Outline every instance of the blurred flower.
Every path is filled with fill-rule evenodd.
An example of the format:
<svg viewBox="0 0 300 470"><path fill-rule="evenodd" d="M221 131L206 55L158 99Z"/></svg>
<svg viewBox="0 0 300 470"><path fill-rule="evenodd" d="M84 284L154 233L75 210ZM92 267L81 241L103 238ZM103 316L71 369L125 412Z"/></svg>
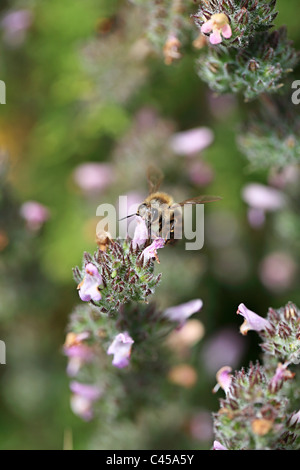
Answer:
<svg viewBox="0 0 300 470"><path fill-rule="evenodd" d="M222 41L222 36L227 39L232 36L232 31L230 26L228 17L223 13L218 13L212 15L210 19L203 24L201 28L201 32L205 34L211 33L209 37L211 44L220 44Z"/></svg>
<svg viewBox="0 0 300 470"><path fill-rule="evenodd" d="M219 369L225 364L229 364L232 368L236 368L239 364L242 356L245 350L245 342L238 332L234 328L228 327L220 330L213 335L206 341L202 350L202 360L207 371L211 374L216 374Z"/></svg>
<svg viewBox="0 0 300 470"><path fill-rule="evenodd" d="M181 364L176 366L175 366L170 370L168 374L168 378L171 382L175 384L186 388L190 388L195 385L195 384L197 380L197 374L194 368L187 364Z"/></svg>
<svg viewBox="0 0 300 470"><path fill-rule="evenodd" d="M69 348L69 347L81 344L85 339L89 338L90 334L89 332L85 331L80 333L69 332L66 337L66 339L64 345L65 348Z"/></svg>
<svg viewBox="0 0 300 470"><path fill-rule="evenodd" d="M31 11L24 9L19 10L11 11L4 16L1 21L1 26L4 32L4 40L11 46L17 46L21 45L24 41L26 36L26 32L32 24L33 19L33 15Z"/></svg>
<svg viewBox="0 0 300 470"><path fill-rule="evenodd" d="M39 230L44 223L48 220L50 215L49 211L46 207L39 203L35 201L28 201L23 203L20 209L20 214L27 224L27 226L31 231L35 231Z"/></svg>
<svg viewBox="0 0 300 470"><path fill-rule="evenodd" d="M260 209L264 211L275 211L284 207L285 203L285 198L284 194L280 191L276 189L260 184L256 183L250 183L243 188L242 193L243 200L252 208Z"/></svg>
<svg viewBox="0 0 300 470"><path fill-rule="evenodd" d="M274 252L265 257L262 261L259 268L259 276L263 284L269 289L276 292L280 292L286 290L291 287L295 278L297 271L297 265L293 259L288 253L280 252Z"/></svg>
<svg viewBox="0 0 300 470"><path fill-rule="evenodd" d="M73 377L77 375L81 367L85 364L92 361L94 357L93 350L88 346L84 344L77 344L66 347L64 347L64 351L65 355L69 358L67 369L67 374Z"/></svg>
<svg viewBox="0 0 300 470"><path fill-rule="evenodd" d="M274 168L270 171L269 178L269 183L279 189L284 189L287 185L296 184L299 180L299 175L300 171L297 165L287 165L279 170Z"/></svg>
<svg viewBox="0 0 300 470"><path fill-rule="evenodd" d="M194 48L199 50L206 46L207 45L207 41L205 35L203 35L200 31L200 33L197 37L192 43Z"/></svg>
<svg viewBox="0 0 300 470"><path fill-rule="evenodd" d="M151 244L143 250L142 255L144 258L144 263L146 263L151 259L155 258L158 263L160 263L157 253L157 249L163 248L165 243L165 241L161 238L156 238Z"/></svg>
<svg viewBox="0 0 300 470"><path fill-rule="evenodd" d="M128 332L124 332L117 335L109 347L107 351L107 355L114 355L112 363L115 367L121 368L128 367L129 363L131 352L132 345L135 341L129 336Z"/></svg>
<svg viewBox="0 0 300 470"><path fill-rule="evenodd" d="M228 450L227 448L223 446L220 442L215 440L213 444L213 450Z"/></svg>
<svg viewBox="0 0 300 470"><path fill-rule="evenodd" d="M190 181L194 184L200 186L205 186L211 183L214 177L214 172L211 166L207 163L203 161L192 161L190 165L188 167L188 173Z"/></svg>
<svg viewBox="0 0 300 470"><path fill-rule="evenodd" d="M95 163L92 162L79 165L74 171L73 176L76 183L80 188L84 192L88 194L98 193L104 190L112 184L115 178L112 165L105 163Z"/></svg>
<svg viewBox="0 0 300 470"><path fill-rule="evenodd" d="M99 286L102 285L102 277L99 273L97 268L92 263L88 263L85 268L86 275L85 275L83 280L77 287L79 290L79 295L82 301L88 301L92 300L97 302L101 300L101 295L99 290Z"/></svg>
<svg viewBox="0 0 300 470"><path fill-rule="evenodd" d="M246 335L249 330L254 330L258 332L267 328L271 328L269 321L262 317L261 317L252 311L247 308L244 304L240 304L238 308L237 313L241 315L245 318L244 322L241 326L240 328L240 332L244 335Z"/></svg>
<svg viewBox="0 0 300 470"><path fill-rule="evenodd" d="M181 44L179 40L176 36L172 35L167 39L163 49L163 53L165 58L165 64L168 65L172 64L173 61L181 58L181 54L179 51Z"/></svg>
<svg viewBox="0 0 300 470"><path fill-rule="evenodd" d="M136 221L137 223L132 241L133 248L135 249L144 245L148 238L148 230L145 222L143 218L136 216Z"/></svg>
<svg viewBox="0 0 300 470"><path fill-rule="evenodd" d="M265 211L259 208L255 208L251 207L248 210L248 211L247 215L250 226L254 228L259 228L263 226L265 222L266 218L265 215Z"/></svg>
<svg viewBox="0 0 300 470"><path fill-rule="evenodd" d="M204 326L200 321L195 319L185 321L187 322L181 327L183 328L174 330L168 335L167 339L167 343L170 348L182 356L186 356L190 349L194 345L203 338L204 334Z"/></svg>
<svg viewBox="0 0 300 470"><path fill-rule="evenodd" d="M176 133L170 138L170 146L174 153L181 155L193 156L207 147L212 143L214 138L213 133L209 128L205 127L196 128Z"/></svg>
<svg viewBox="0 0 300 470"><path fill-rule="evenodd" d="M213 423L211 413L207 411L201 411L193 416L190 422L189 427L190 432L193 438L199 441L210 441L213 437Z"/></svg>
<svg viewBox="0 0 300 470"><path fill-rule="evenodd" d="M187 319L192 315L197 312L202 308L203 304L202 300L198 299L194 299L186 303L180 304L180 305L167 308L163 313L164 317L166 317L169 321L178 323L179 327L183 327Z"/></svg>
<svg viewBox="0 0 300 470"><path fill-rule="evenodd" d="M229 366L224 366L216 373L217 383L213 390L214 393L218 391L220 387L227 393L230 387L232 379L232 368Z"/></svg>
<svg viewBox="0 0 300 470"><path fill-rule="evenodd" d="M71 397L71 407L73 412L85 420L88 421L92 419L94 415L93 410L93 402L97 401L101 396L102 392L97 386L84 384L74 381L70 383L70 388L73 393Z"/></svg>
<svg viewBox="0 0 300 470"><path fill-rule="evenodd" d="M293 373L287 369L288 365L288 363L285 364L279 363L276 370L275 374L272 378L269 385L269 389L271 393L276 393L281 387L284 381L291 379L293 379L295 375L295 373Z"/></svg>

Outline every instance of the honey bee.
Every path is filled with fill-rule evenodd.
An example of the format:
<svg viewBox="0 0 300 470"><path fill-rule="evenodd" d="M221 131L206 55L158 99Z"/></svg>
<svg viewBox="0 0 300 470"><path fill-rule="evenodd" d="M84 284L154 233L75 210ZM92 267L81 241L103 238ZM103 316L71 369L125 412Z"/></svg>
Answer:
<svg viewBox="0 0 300 470"><path fill-rule="evenodd" d="M160 237L164 239L166 243L171 242L181 237L182 221L182 207L186 204L200 204L217 201L221 199L221 197L215 196L207 196L203 195L187 199L179 203L175 203L172 196L164 192L160 192L159 188L163 179L163 175L156 167L149 167L147 173L147 177L149 189L149 194L142 204L141 203L137 210L136 215L141 217L144 221L148 229L149 239Z"/></svg>

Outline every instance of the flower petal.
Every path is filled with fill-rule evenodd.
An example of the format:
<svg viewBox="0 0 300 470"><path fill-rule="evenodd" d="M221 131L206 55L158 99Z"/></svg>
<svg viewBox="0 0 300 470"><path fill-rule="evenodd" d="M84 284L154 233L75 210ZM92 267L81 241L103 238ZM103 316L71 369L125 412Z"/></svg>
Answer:
<svg viewBox="0 0 300 470"><path fill-rule="evenodd" d="M107 351L107 355L114 355L112 363L115 367L122 368L126 367L129 365L132 343L133 345L134 341L126 331L117 335L109 347Z"/></svg>
<svg viewBox="0 0 300 470"><path fill-rule="evenodd" d="M163 315L171 321L178 322L181 327L189 317L200 310L203 305L202 299L195 299L185 303L179 305L167 308L164 312Z"/></svg>
<svg viewBox="0 0 300 470"><path fill-rule="evenodd" d="M229 24L225 24L222 29L222 33L223 37L227 39L231 37L232 36L232 32L231 28Z"/></svg>
<svg viewBox="0 0 300 470"><path fill-rule="evenodd" d="M210 20L206 22L202 25L201 30L202 33L206 34L211 32L213 28L213 22L214 21Z"/></svg>
<svg viewBox="0 0 300 470"><path fill-rule="evenodd" d="M220 31L218 29L214 29L213 33L210 36L210 43L214 45L220 44L222 41L222 39Z"/></svg>
<svg viewBox="0 0 300 470"><path fill-rule="evenodd" d="M245 319L244 323L242 324L240 328L240 332L244 335L246 335L249 330L254 330L258 332L267 328L271 328L270 322L264 318L258 315L252 311L247 308L244 304L240 304L238 308L237 313L243 316Z"/></svg>

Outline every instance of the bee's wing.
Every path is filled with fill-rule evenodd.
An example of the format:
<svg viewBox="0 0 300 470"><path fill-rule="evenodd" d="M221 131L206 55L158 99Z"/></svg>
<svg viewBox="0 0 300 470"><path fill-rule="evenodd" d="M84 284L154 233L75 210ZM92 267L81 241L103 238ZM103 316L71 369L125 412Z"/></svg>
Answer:
<svg viewBox="0 0 300 470"><path fill-rule="evenodd" d="M163 174L161 170L160 170L156 167L152 165L148 167L147 172L147 177L149 192L149 194L157 192L162 182L163 178Z"/></svg>
<svg viewBox="0 0 300 470"><path fill-rule="evenodd" d="M183 206L186 204L202 204L210 202L214 202L222 199L221 197L217 196L201 195L203 196L199 196L192 198L190 198L179 203L177 203L181 206Z"/></svg>

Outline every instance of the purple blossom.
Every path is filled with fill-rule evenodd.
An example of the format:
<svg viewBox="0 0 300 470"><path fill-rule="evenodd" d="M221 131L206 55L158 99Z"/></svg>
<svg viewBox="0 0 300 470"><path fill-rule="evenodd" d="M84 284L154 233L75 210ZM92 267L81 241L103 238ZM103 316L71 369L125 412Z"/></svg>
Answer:
<svg viewBox="0 0 300 470"><path fill-rule="evenodd" d="M201 357L207 371L211 374L215 374L221 368L223 364L227 364L233 368L237 367L245 350L245 342L239 333L231 327L226 327L214 333L204 344Z"/></svg>
<svg viewBox="0 0 300 470"><path fill-rule="evenodd" d="M133 248L135 249L144 245L148 238L148 230L145 222L143 218L136 216L136 221L137 223L132 241Z"/></svg>
<svg viewBox="0 0 300 470"><path fill-rule="evenodd" d="M159 263L159 259L157 253L157 249L163 248L165 243L164 239L160 238L156 238L152 243L152 244L147 247L143 250L142 254L144 258L144 263L146 263L151 259L155 258L158 263Z"/></svg>
<svg viewBox="0 0 300 470"><path fill-rule="evenodd" d="M264 285L266 287L272 291L278 292L282 292L290 288L293 284L297 273L298 267L293 258L288 253L277 251L269 254L264 258L260 264L259 269L259 275L260 279Z"/></svg>
<svg viewBox="0 0 300 470"><path fill-rule="evenodd" d="M188 318L195 313L199 311L203 307L203 303L201 299L195 299L185 303L179 305L167 308L162 314L169 320L173 322L177 322L179 325L179 327L182 327Z"/></svg>
<svg viewBox="0 0 300 470"><path fill-rule="evenodd" d="M76 376L82 366L87 363L92 361L94 357L94 353L92 349L88 346L84 344L75 344L64 348L64 353L69 359L67 370L67 374L72 377Z"/></svg>
<svg viewBox="0 0 300 470"><path fill-rule="evenodd" d="M293 373L289 370L287 368L289 364L287 363L285 364L279 363L276 370L275 374L270 381L269 390L273 393L277 392L281 387L284 381L290 379L292 379L295 375L295 373Z"/></svg>
<svg viewBox="0 0 300 470"><path fill-rule="evenodd" d="M228 450L227 448L223 446L220 442L215 440L213 444L213 450Z"/></svg>
<svg viewBox="0 0 300 470"><path fill-rule="evenodd" d="M275 211L284 207L285 203L285 199L284 194L280 191L276 189L272 188L268 186L256 183L250 183L243 188L242 195L243 199L250 207L258 209L265 211Z"/></svg>
<svg viewBox="0 0 300 470"><path fill-rule="evenodd" d="M295 425L300 424L300 410L297 412L292 414L292 416L290 418L289 422L291 426Z"/></svg>
<svg viewBox="0 0 300 470"><path fill-rule="evenodd" d="M102 276L100 275L96 266L91 263L88 263L85 268L86 275L85 275L83 280L78 286L79 291L79 295L82 301L88 301L92 300L96 302L101 300L101 295L99 290L99 286L102 285Z"/></svg>
<svg viewBox="0 0 300 470"><path fill-rule="evenodd" d="M71 407L74 413L79 416L86 421L90 421L94 416L93 407L93 402L97 401L101 396L102 392L97 386L93 385L84 384L74 381L70 383L70 388L73 394L71 398Z"/></svg>
<svg viewBox="0 0 300 470"><path fill-rule="evenodd" d="M214 387L213 392L215 393L220 387L224 390L227 395L228 390L229 391L232 380L232 376L231 371L232 373L232 368L229 366L223 366L217 373L216 375L217 379L217 385Z"/></svg>
<svg viewBox="0 0 300 470"><path fill-rule="evenodd" d="M209 128L205 127L196 128L176 133L171 137L170 142L170 146L174 153L181 155L192 156L203 150L207 147L212 143L214 138L213 133Z"/></svg>
<svg viewBox="0 0 300 470"><path fill-rule="evenodd" d="M98 193L104 190L111 185L114 180L114 175L113 168L110 164L104 163L85 163L78 166L75 170L73 174L74 179L76 183L80 188L84 192L88 194L93 193Z"/></svg>
<svg viewBox="0 0 300 470"><path fill-rule="evenodd" d="M214 172L211 166L207 163L203 161L196 161L192 160L191 163L188 168L188 173L190 181L194 184L200 186L205 186L211 183L214 177Z"/></svg>
<svg viewBox="0 0 300 470"><path fill-rule="evenodd" d="M20 214L27 224L27 227L32 231L36 231L40 229L44 223L48 220L50 215L48 209L43 205L35 201L28 201L23 203L20 209Z"/></svg>
<svg viewBox="0 0 300 470"><path fill-rule="evenodd" d="M33 20L33 15L31 11L25 9L22 9L9 12L3 17L1 21L1 25L4 31L4 39L9 45L14 46L18 46L24 42L26 35L27 31L31 25Z"/></svg>
<svg viewBox="0 0 300 470"><path fill-rule="evenodd" d="M240 328L240 332L244 335L246 335L249 330L254 330L258 332L267 328L271 328L270 322L269 321L250 310L242 303L243 304L240 304L238 308L237 313L243 316L245 319L243 323Z"/></svg>
<svg viewBox="0 0 300 470"><path fill-rule="evenodd" d="M115 367L120 368L128 367L130 358L132 345L134 341L129 335L126 331L125 332L118 334L114 339L107 351L107 355L114 355L112 363Z"/></svg>

